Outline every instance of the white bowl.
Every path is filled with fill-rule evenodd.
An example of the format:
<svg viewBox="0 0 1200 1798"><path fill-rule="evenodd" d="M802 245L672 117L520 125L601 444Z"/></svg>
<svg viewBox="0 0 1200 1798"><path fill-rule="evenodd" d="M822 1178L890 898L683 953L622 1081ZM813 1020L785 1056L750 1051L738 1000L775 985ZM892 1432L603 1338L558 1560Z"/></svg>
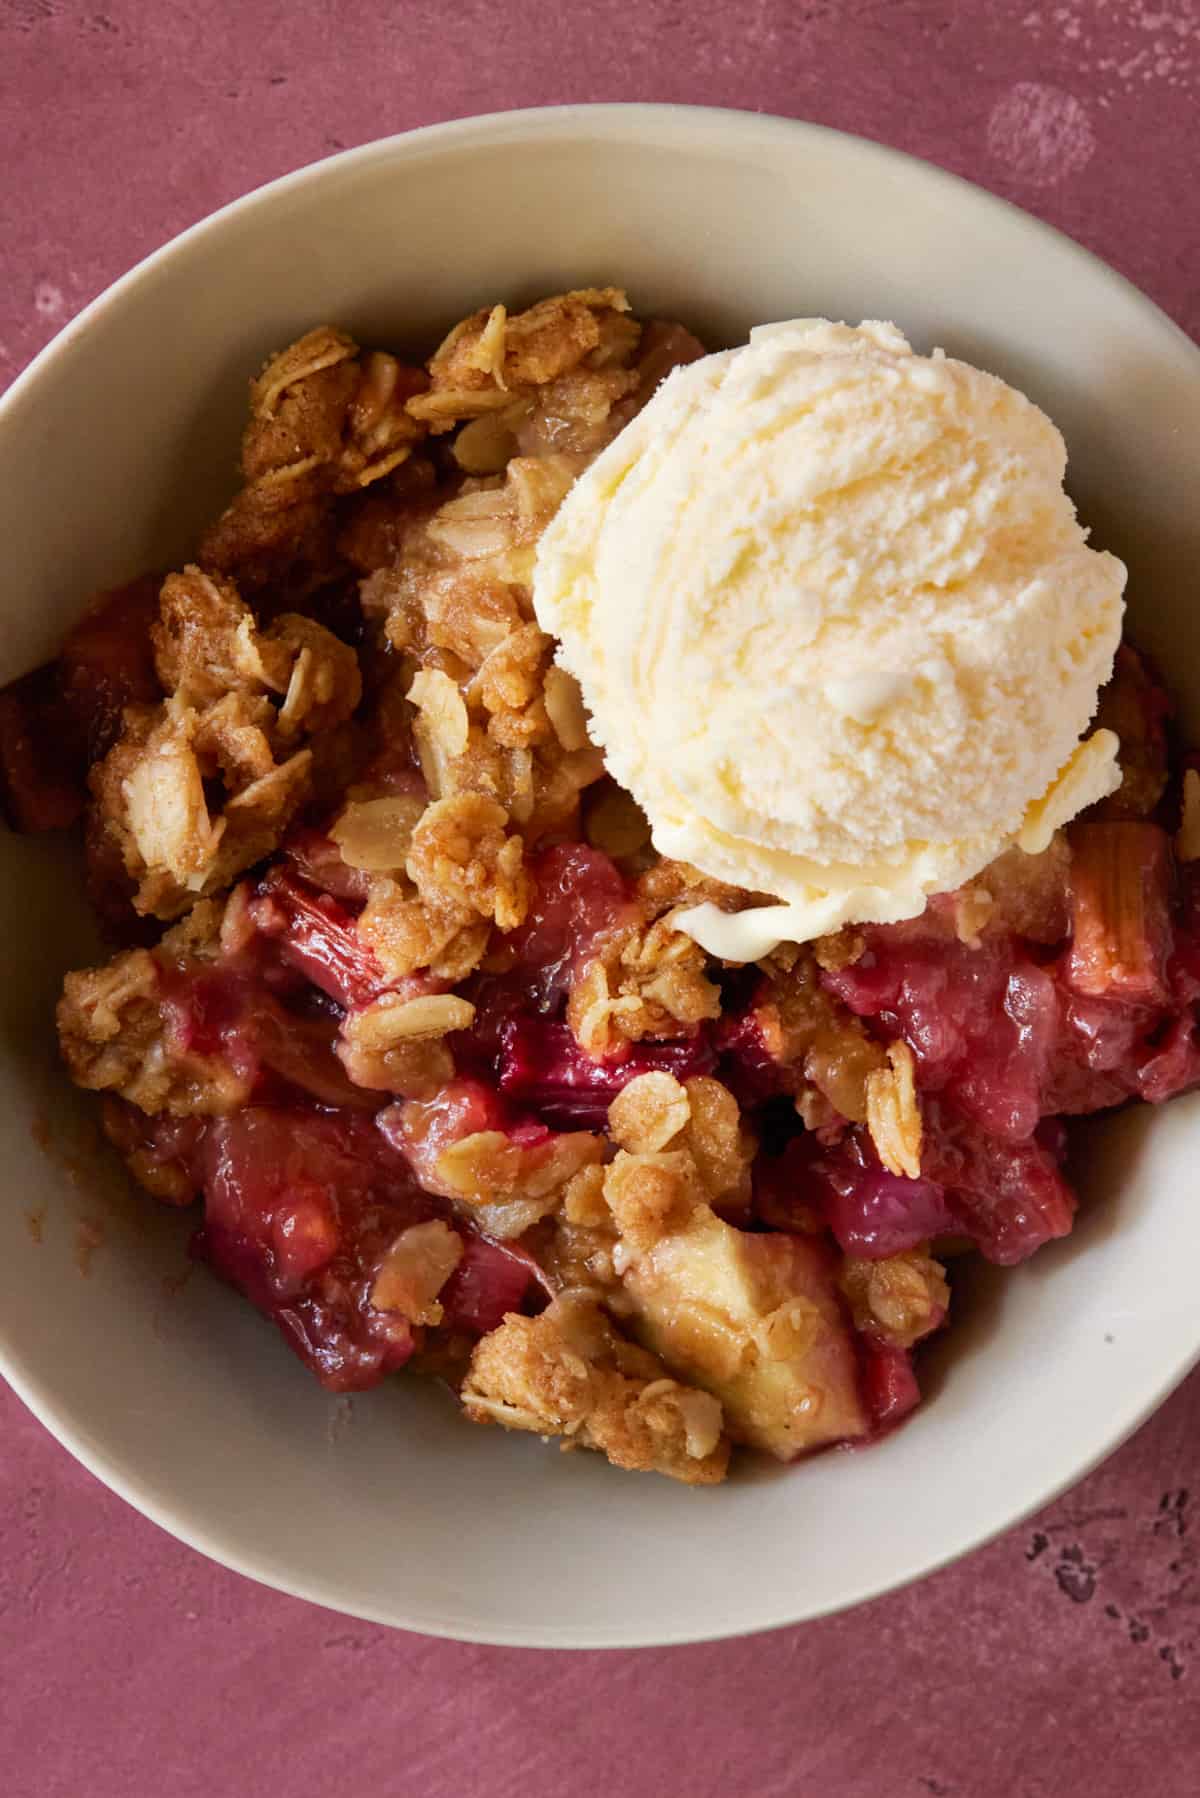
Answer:
<svg viewBox="0 0 1200 1798"><path fill-rule="evenodd" d="M1155 1406L1200 1354L1196 1098L1129 1112L1089 1130L1076 1235L1010 1274L979 1273L935 1364L927 1402L904 1429L866 1453L833 1453L789 1470L748 1466L724 1488L695 1492L461 1422L435 1385L400 1380L349 1405L326 1396L246 1303L199 1270L177 1291L190 1223L142 1198L97 1196L99 1175L76 1165L88 1108L56 1071L50 1015L62 968L90 952L74 861L61 844L4 838L0 917L10 956L0 1003L8 1099L0 1130L10 1196L0 1215L0 1366L29 1405L79 1459L147 1515L204 1552L256 1578L343 1611L429 1633L532 1646L672 1643L780 1625L861 1601L962 1554L1080 1476ZM756 321L802 314L894 318L924 349L938 343L1024 387L1065 429L1076 496L1097 540L1128 560L1133 633L1165 662L1194 728L1200 723L1195 586L1199 558L1200 354L1150 302L1065 238L958 180L886 149L810 126L735 113L637 106L554 110L465 121L378 143L280 180L186 233L111 288L54 342L0 402L0 498L6 679L47 656L88 592L179 556L229 489L248 376L265 354L318 320L340 320L367 341L425 343L470 307L593 282L627 285L638 311L681 317L712 342L735 341ZM87 1278L78 1269L80 1222L103 1227ZM26 1213L46 1214L37 1243Z"/></svg>

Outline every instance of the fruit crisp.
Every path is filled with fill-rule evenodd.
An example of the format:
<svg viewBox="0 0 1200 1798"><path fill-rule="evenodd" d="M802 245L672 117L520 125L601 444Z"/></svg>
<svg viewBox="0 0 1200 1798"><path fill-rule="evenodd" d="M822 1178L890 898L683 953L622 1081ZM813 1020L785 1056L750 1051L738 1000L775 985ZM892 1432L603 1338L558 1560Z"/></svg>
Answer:
<svg viewBox="0 0 1200 1798"><path fill-rule="evenodd" d="M101 1095L104 1129L135 1180L163 1205L199 1207L194 1254L246 1296L331 1391L363 1390L403 1367L438 1373L475 1423L532 1433L695 1485L723 1479L735 1444L787 1459L887 1431L917 1404L920 1344L947 1323L953 1254L968 1246L1006 1266L1070 1231L1077 1201L1064 1171L1067 1118L1200 1085L1200 773L1168 748L1168 701L1150 665L1125 645L1100 710L1122 741L1123 786L1032 855L1015 850L916 919L778 948L756 966L722 965L674 926L677 913L704 900L734 912L763 902L656 854L639 808L606 774L576 688L532 614L531 579L538 536L577 476L699 343L681 324L636 319L618 288L560 294L513 313L500 303L463 319L421 367L321 326L272 359L251 384L240 490L182 567L99 596L70 634L57 661L0 694L0 764L11 821L25 831L82 825L89 894L116 953L105 965L67 974L57 1021L71 1079Z"/></svg>

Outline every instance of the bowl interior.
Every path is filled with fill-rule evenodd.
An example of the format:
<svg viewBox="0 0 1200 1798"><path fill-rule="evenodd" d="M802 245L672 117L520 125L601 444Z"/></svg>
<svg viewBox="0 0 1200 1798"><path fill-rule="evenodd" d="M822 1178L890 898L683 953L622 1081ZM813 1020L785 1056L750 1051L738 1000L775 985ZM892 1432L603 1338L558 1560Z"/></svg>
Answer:
<svg viewBox="0 0 1200 1798"><path fill-rule="evenodd" d="M1200 1245L1191 1174L1198 1099L1121 1115L1087 1131L1079 1159L1084 1208L1075 1236L1005 1277L972 1276L969 1303L934 1363L930 1401L901 1433L864 1454L832 1453L793 1471L748 1467L726 1487L694 1493L464 1423L433 1384L400 1381L355 1401L327 1397L242 1302L186 1262L187 1222L131 1195L98 1155L87 1107L55 1069L51 1011L62 969L91 951L75 857L65 844L0 839L0 920L14 953L0 996L0 1044L8 1095L0 1124L9 1200L0 1211L0 1364L43 1418L99 1475L180 1536L246 1572L335 1607L429 1632L534 1645L612 1645L682 1640L796 1621L883 1590L969 1548L1074 1478L1132 1427L1200 1352L1190 1265ZM2 679L48 655L88 591L184 556L195 533L230 491L247 378L266 353L327 318L372 341L423 346L470 307L594 282L626 285L638 312L680 317L714 343L738 340L754 322L795 315L894 318L921 349L938 344L1021 385L1062 425L1071 453L1071 485L1095 541L1128 561L1133 634L1169 668L1188 723L1200 724L1194 583L1200 548L1194 472L1200 440L1200 355L1145 299L1076 247L1008 207L922 164L824 130L756 117L661 108L603 108L468 121L349 154L249 198L152 258L71 328L0 405L0 537L8 546Z"/></svg>

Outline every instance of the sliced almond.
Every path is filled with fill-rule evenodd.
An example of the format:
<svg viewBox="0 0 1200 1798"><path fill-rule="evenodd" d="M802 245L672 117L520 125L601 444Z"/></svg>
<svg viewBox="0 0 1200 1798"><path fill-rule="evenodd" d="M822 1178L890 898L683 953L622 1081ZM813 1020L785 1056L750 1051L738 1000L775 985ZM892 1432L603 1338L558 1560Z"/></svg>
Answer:
<svg viewBox="0 0 1200 1798"><path fill-rule="evenodd" d="M511 395L499 388L484 388L478 389L438 388L415 396L406 402L406 409L410 416L428 425L432 433L448 430L459 420L473 418L504 409L510 402Z"/></svg>
<svg viewBox="0 0 1200 1798"><path fill-rule="evenodd" d="M569 752L583 750L589 746L587 719L579 684L567 670L557 666L551 666L544 676L544 701L548 717L562 747Z"/></svg>
<svg viewBox="0 0 1200 1798"><path fill-rule="evenodd" d="M1117 759L1119 740L1113 731L1101 728L1079 744L1069 757L1045 794L1028 808L1017 837L1017 846L1027 854L1039 854L1048 848L1056 830L1093 803L1108 796L1122 784L1122 772Z"/></svg>
<svg viewBox="0 0 1200 1798"><path fill-rule="evenodd" d="M429 994L407 999L386 993L370 1005L354 1014L356 1040L360 1046L369 1050L384 1050L398 1043L420 1038L439 1037L471 1027L476 1010L472 1003L453 994Z"/></svg>
<svg viewBox="0 0 1200 1798"><path fill-rule="evenodd" d="M867 1125L876 1150L885 1168L895 1175L916 1179L920 1174L922 1138L922 1122L915 1091L913 1055L907 1044L896 1040L888 1048L889 1067L872 1072L866 1080Z"/></svg>
<svg viewBox="0 0 1200 1798"><path fill-rule="evenodd" d="M437 669L423 669L415 676L407 696L421 714L422 721L442 752L449 757L461 756L468 746L469 722L466 704L457 686L446 673Z"/></svg>
<svg viewBox="0 0 1200 1798"><path fill-rule="evenodd" d="M488 414L465 423L454 440L453 453L458 466L468 474L482 476L502 473L516 451L516 440L505 418L498 414Z"/></svg>
<svg viewBox="0 0 1200 1798"><path fill-rule="evenodd" d="M425 801L414 795L388 795L377 798L350 802L328 832L347 866L371 872L392 872L403 867L410 849L413 832L425 808Z"/></svg>
<svg viewBox="0 0 1200 1798"><path fill-rule="evenodd" d="M476 369L493 379L502 390L506 387L503 370L506 334L507 310L503 303L493 306L479 336L466 351L463 359L468 366Z"/></svg>
<svg viewBox="0 0 1200 1798"><path fill-rule="evenodd" d="M253 410L261 417L271 416L289 388L319 372L357 356L357 345L349 336L333 327L323 326L308 333L268 362L252 388Z"/></svg>

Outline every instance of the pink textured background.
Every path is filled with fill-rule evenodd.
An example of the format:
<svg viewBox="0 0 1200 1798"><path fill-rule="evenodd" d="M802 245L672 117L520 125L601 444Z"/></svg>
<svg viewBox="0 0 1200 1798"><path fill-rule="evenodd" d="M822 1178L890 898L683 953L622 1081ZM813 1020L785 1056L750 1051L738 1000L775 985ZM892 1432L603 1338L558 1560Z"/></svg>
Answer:
<svg viewBox="0 0 1200 1798"><path fill-rule="evenodd" d="M1200 1789L1200 1588L1190 1492L1200 1490L1200 1375L1116 1457L1043 1517L924 1584L835 1620L732 1644L636 1654L557 1656L440 1644L345 1620L261 1589L204 1561L136 1516L75 1466L8 1393L0 1394L0 1790L6 1798L256 1798L277 1788L304 1798L419 1792L430 1798L583 1798L606 1793L772 1798L821 1792L836 1798L1124 1798L1144 1784L1160 1798L1189 1798ZM384 133L471 112L565 100L656 99L717 103L808 117L890 142L959 171L1061 226L1129 275L1195 336L1200 334L1200 213L1193 188L1200 86L1200 0L596 0L576 6L521 0L344 0L0 0L0 385L69 317L139 256L231 197L294 166Z"/></svg>

